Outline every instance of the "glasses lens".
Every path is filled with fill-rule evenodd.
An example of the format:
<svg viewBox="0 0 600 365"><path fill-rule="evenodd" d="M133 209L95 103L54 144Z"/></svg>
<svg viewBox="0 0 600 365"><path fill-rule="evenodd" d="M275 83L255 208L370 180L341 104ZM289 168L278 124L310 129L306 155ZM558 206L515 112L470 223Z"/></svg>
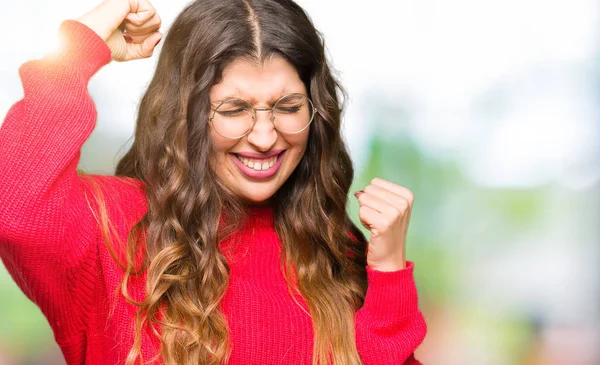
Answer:
<svg viewBox="0 0 600 365"><path fill-rule="evenodd" d="M299 132L309 125L313 119L314 109L309 98L302 94L292 94L283 98L276 103L273 108L274 123L278 130L284 133L295 133Z"/></svg>
<svg viewBox="0 0 600 365"><path fill-rule="evenodd" d="M216 131L221 135L228 138L237 138L244 135L246 133L252 128L253 122L252 108L248 103L242 100L228 100L218 106L215 110L213 118L213 125Z"/></svg>

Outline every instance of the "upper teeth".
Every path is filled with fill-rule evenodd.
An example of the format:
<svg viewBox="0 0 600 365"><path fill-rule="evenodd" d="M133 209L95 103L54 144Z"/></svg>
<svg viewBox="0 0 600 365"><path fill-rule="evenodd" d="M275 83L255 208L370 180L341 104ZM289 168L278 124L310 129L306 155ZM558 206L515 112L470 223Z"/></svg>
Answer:
<svg viewBox="0 0 600 365"><path fill-rule="evenodd" d="M245 165L257 171L266 170L272 167L276 161L277 159L277 155L271 157L267 159L250 159L237 155L238 159Z"/></svg>

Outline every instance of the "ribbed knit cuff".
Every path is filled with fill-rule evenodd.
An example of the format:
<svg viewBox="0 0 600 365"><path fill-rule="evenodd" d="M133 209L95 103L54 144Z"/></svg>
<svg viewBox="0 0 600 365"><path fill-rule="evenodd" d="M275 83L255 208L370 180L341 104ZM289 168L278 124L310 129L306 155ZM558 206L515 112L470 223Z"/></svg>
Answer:
<svg viewBox="0 0 600 365"><path fill-rule="evenodd" d="M413 316L418 310L418 298L417 291L413 275L414 265L411 261L407 261L407 265L405 269L390 272L386 272L374 270L367 266L368 289L362 309L369 313L369 317L373 319L380 319L384 321L400 321L405 318Z"/></svg>
<svg viewBox="0 0 600 365"><path fill-rule="evenodd" d="M89 80L98 70L112 60L111 51L105 41L87 26L75 20L66 20L61 23L58 33L60 41L59 49L50 54L46 55L46 57L55 61L67 70L74 71L85 80Z"/></svg>

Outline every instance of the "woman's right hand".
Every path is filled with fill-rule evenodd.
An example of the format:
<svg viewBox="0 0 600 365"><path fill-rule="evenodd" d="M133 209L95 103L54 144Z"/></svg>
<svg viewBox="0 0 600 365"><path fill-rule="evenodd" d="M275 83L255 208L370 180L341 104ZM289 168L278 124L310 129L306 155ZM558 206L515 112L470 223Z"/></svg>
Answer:
<svg viewBox="0 0 600 365"><path fill-rule="evenodd" d="M149 0L105 0L91 11L76 19L94 31L106 42L112 53L113 61L125 61L150 57L162 36L159 30L162 21ZM130 37L126 39L122 32L124 28Z"/></svg>

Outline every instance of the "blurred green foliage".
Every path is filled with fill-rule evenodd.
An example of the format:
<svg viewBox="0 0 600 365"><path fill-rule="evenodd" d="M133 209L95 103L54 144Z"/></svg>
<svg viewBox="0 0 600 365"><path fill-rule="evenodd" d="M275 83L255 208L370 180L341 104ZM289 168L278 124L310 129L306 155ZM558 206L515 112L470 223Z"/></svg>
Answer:
<svg viewBox="0 0 600 365"><path fill-rule="evenodd" d="M48 342L53 340L53 334L45 318L37 306L26 297L16 285L3 265L0 265L0 303L0 313L3 313L0 329L0 342L3 348L13 354L23 354L32 353L31 349L39 349L47 346Z"/></svg>

